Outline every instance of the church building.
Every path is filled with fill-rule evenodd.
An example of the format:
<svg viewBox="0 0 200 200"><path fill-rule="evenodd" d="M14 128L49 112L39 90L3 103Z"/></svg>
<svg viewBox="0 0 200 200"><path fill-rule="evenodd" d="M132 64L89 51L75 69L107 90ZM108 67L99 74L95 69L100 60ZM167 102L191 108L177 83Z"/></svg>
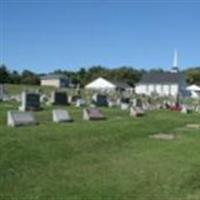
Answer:
<svg viewBox="0 0 200 200"><path fill-rule="evenodd" d="M173 66L170 71L166 72L162 72L156 73L150 72L144 75L139 83L136 85L135 90L136 94L143 94L149 96L156 94L159 96L172 96L176 97L178 94L184 97L187 93L186 86L187 88L186 79L184 73L180 72L179 73L178 62L178 55L176 50L174 54L174 59Z"/></svg>

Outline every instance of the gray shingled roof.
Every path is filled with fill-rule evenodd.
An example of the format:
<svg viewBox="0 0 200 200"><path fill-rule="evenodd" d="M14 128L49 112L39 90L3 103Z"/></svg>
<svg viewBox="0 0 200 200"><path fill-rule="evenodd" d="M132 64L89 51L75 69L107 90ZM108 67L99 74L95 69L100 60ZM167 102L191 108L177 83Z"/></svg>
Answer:
<svg viewBox="0 0 200 200"><path fill-rule="evenodd" d="M182 80L184 75L183 73L176 73L166 72L162 72L160 73L150 73L143 75L143 76L140 82L139 83L139 84L143 84L146 83L144 84L166 83L176 83L180 82L181 78Z"/></svg>
<svg viewBox="0 0 200 200"><path fill-rule="evenodd" d="M68 79L68 77L64 75L54 74L49 74L51 75L42 76L41 78L42 80L55 79Z"/></svg>
<svg viewBox="0 0 200 200"><path fill-rule="evenodd" d="M112 80L111 82L117 87L120 88L130 88L131 87L128 83L121 81Z"/></svg>

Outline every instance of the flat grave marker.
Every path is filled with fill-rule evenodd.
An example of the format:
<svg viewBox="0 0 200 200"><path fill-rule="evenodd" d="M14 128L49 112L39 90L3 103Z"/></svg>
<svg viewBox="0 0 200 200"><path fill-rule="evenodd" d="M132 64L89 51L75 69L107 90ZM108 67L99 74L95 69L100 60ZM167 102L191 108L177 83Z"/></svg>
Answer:
<svg viewBox="0 0 200 200"><path fill-rule="evenodd" d="M97 108L86 108L88 109L84 109L83 112L83 119L86 120L101 120L105 119L105 117L103 113Z"/></svg>
<svg viewBox="0 0 200 200"><path fill-rule="evenodd" d="M200 129L200 124L187 124L186 127L192 129Z"/></svg>
<svg viewBox="0 0 200 200"><path fill-rule="evenodd" d="M53 118L53 122L61 123L62 122L71 122L73 121L69 114L67 110L59 109L54 109L52 112Z"/></svg>
<svg viewBox="0 0 200 200"><path fill-rule="evenodd" d="M35 118L34 117L32 113L33 112L29 112L15 111L8 111L7 114L7 125L12 127L21 126L33 124L36 124Z"/></svg>
<svg viewBox="0 0 200 200"><path fill-rule="evenodd" d="M174 134L170 134L161 133L157 134L151 135L148 137L151 138L161 140L172 140L176 139L176 136Z"/></svg>

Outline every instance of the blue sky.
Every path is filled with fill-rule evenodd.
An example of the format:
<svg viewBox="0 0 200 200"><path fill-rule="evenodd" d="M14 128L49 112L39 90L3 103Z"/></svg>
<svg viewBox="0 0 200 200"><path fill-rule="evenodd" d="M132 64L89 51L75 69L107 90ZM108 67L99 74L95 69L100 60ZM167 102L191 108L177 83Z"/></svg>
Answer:
<svg viewBox="0 0 200 200"><path fill-rule="evenodd" d="M160 67L168 70L172 64L174 48L177 48L179 53L179 64L182 69L187 67L200 65L200 0L176 1L169 0L163 1L159 0L155 1L140 0L92 0L67 0L31 0L27 1L23 0L0 0L0 63L4 63L11 69L21 70L28 68L36 72L48 72L58 68L72 70L76 70L82 67L88 67L92 65L102 65L111 68L118 67L124 65L148 69L154 67Z"/></svg>

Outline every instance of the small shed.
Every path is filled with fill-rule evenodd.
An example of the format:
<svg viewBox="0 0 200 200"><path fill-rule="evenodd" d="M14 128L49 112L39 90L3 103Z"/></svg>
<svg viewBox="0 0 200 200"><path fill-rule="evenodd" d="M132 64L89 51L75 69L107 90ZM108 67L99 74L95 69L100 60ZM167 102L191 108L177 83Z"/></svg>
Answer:
<svg viewBox="0 0 200 200"><path fill-rule="evenodd" d="M67 76L61 75L49 75L41 77L41 86L52 86L57 88L68 87L69 85L69 78Z"/></svg>

